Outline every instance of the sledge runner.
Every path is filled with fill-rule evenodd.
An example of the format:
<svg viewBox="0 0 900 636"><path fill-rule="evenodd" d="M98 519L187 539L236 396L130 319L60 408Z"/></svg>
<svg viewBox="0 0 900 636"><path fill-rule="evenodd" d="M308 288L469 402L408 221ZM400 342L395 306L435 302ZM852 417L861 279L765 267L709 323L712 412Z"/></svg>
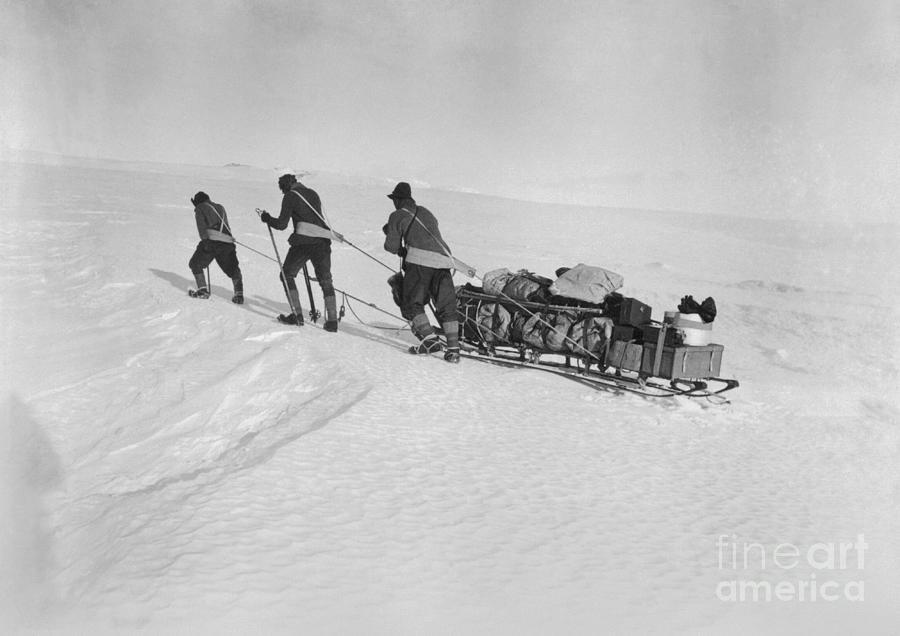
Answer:
<svg viewBox="0 0 900 636"><path fill-rule="evenodd" d="M232 280L234 292L232 303L243 304L243 290L242 275L236 253L234 241L228 222L225 208L220 204L212 202L205 192L199 191L191 199L200 240L194 253L189 262L189 266L195 278L197 289L188 291L191 297L203 299L209 298L210 290L203 272L214 259L226 275Z"/></svg>
<svg viewBox="0 0 900 636"><path fill-rule="evenodd" d="M283 265L282 283L287 286L295 313L279 316L278 320L286 324L303 325L304 321L299 294L295 279L307 261L311 261L324 297L326 316L325 331L336 332L338 328L336 301L331 272L331 238L342 240L342 236L330 229L323 216L320 197L316 192L300 183L293 174L284 174L278 180L279 189L284 193L279 216L275 218L264 211L259 218L270 227L279 230L287 229L289 221L293 221L294 230L288 241L290 247Z"/></svg>
<svg viewBox="0 0 900 636"><path fill-rule="evenodd" d="M401 313L410 323L414 334L420 341L418 345L410 347L409 352L415 354L427 354L441 351L442 345L424 310L429 301L433 301L435 315L440 322L446 338L445 361L458 364L460 357L458 334L457 299L451 272L453 261L448 247L441 236L436 218L427 208L417 205L411 194L410 184L401 181L388 196L393 202L395 207L383 229L386 236L384 247L388 252L399 255L402 259L401 269L403 273L401 297Z"/></svg>

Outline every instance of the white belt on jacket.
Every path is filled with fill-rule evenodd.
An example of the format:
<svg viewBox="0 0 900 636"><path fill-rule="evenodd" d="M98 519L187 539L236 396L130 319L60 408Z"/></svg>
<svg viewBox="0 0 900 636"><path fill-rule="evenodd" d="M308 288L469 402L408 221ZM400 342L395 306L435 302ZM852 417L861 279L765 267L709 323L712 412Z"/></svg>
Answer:
<svg viewBox="0 0 900 636"><path fill-rule="evenodd" d="M477 278L477 273L476 269L453 256L409 246L407 248L406 262L418 265L439 269L452 269L463 273L471 278Z"/></svg>
<svg viewBox="0 0 900 636"><path fill-rule="evenodd" d="M307 222L300 221L295 227L295 234L311 237L332 239L336 238L332 230Z"/></svg>
<svg viewBox="0 0 900 636"><path fill-rule="evenodd" d="M410 246L407 249L406 262L422 266L438 269L455 269L454 259L444 254Z"/></svg>
<svg viewBox="0 0 900 636"><path fill-rule="evenodd" d="M229 243L234 243L234 238L227 234L218 230L212 229L207 229L207 238L214 241Z"/></svg>

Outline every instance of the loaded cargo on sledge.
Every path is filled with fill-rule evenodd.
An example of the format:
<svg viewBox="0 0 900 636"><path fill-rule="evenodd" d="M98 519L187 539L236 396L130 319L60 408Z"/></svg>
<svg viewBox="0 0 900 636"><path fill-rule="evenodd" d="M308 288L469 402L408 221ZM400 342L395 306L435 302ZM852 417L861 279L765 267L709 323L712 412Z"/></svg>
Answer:
<svg viewBox="0 0 900 636"><path fill-rule="evenodd" d="M484 275L481 288L470 284L457 288L458 305L463 353L469 358L501 365L536 368L565 375L601 389L628 391L654 397L684 396L713 398L738 386L737 380L720 378L724 346L713 342L712 324L717 312L712 297L698 304L691 295L683 297L677 311L665 311L662 320L653 320L651 307L638 299L624 296L617 291L623 284L623 276L602 268L580 264L571 268L559 268L554 280L523 270L497 269Z"/></svg>

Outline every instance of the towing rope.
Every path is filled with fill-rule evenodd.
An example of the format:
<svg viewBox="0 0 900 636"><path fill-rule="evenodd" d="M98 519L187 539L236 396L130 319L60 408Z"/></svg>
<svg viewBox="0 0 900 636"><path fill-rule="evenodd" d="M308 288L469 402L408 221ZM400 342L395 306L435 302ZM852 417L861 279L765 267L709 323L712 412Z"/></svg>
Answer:
<svg viewBox="0 0 900 636"><path fill-rule="evenodd" d="M279 262L271 256L257 250L235 239L234 243L243 247L273 262Z"/></svg>
<svg viewBox="0 0 900 636"><path fill-rule="evenodd" d="M399 331L410 328L408 322L402 317L383 309L374 303L365 300L356 296L345 290L334 287L335 291L342 294L341 318L344 315L343 308L345 304L359 323L372 328ZM404 326L394 327L387 327L368 324L360 318L347 300L348 298L352 299L402 322ZM275 263L280 263L277 259L235 239L234 242L244 248ZM368 253L345 240L348 244L393 272L395 270ZM316 278L310 277L311 281L319 282Z"/></svg>
<svg viewBox="0 0 900 636"><path fill-rule="evenodd" d="M397 271L379 259L370 254L364 250L358 247L345 238L343 242L350 246L369 258L378 263L390 271L396 273Z"/></svg>
<svg viewBox="0 0 900 636"><path fill-rule="evenodd" d="M410 328L408 323L401 317L386 311L373 304L357 298L345 292L341 291L343 296L342 307L345 303L350 312L360 324L371 328L395 331L401 331ZM375 325L367 323L359 317L348 300L349 297L359 301L376 310L403 321L405 324L399 327L392 327Z"/></svg>
<svg viewBox="0 0 900 636"><path fill-rule="evenodd" d="M525 312L530 316L537 316L538 322L550 329L557 331L555 326L545 320L541 314L533 312L516 300L501 291L498 296ZM363 300L335 287L334 289L345 296L363 303L370 307L404 322L408 325L408 321L401 317L382 309L373 303ZM588 358L599 363L603 359L566 335L562 338L571 344L573 348L584 352ZM395 270L369 253L344 239L348 245L380 264L394 273ZM235 240L235 243L244 247L271 260L276 261L273 258ZM379 327L367 324L358 317L351 307L351 314L362 324L373 328L394 329L385 327ZM474 275L475 280L483 281L480 276ZM426 226L425 231L431 234ZM310 279L319 282L314 277Z"/></svg>

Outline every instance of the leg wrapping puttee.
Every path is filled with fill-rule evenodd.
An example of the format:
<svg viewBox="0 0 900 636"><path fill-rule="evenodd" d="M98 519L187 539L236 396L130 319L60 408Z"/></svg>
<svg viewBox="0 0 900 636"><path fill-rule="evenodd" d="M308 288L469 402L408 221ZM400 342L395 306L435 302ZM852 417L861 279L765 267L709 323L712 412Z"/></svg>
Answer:
<svg viewBox="0 0 900 636"><path fill-rule="evenodd" d="M411 328L413 333L419 340L423 340L434 333L434 329L425 313L419 313L411 320Z"/></svg>
<svg viewBox="0 0 900 636"><path fill-rule="evenodd" d="M459 348L459 322L455 320L451 321L442 322L442 327L444 331L448 348Z"/></svg>
<svg viewBox="0 0 900 636"><path fill-rule="evenodd" d="M203 289L208 289L207 282L203 270L199 272L194 272L195 280L198 290Z"/></svg>
<svg viewBox="0 0 900 636"><path fill-rule="evenodd" d="M292 287L294 288L289 289L289 293L293 307L293 309L296 315L302 317L303 313L302 307L300 301L299 291L296 287Z"/></svg>

